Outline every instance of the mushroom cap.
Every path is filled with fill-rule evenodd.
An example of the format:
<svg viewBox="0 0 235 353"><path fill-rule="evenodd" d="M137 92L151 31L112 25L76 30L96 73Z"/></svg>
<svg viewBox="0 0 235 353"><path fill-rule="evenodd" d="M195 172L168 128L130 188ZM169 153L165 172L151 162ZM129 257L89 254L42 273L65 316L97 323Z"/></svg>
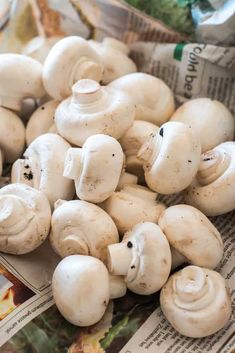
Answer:
<svg viewBox="0 0 235 353"><path fill-rule="evenodd" d="M68 150L64 166L64 176L75 180L76 193L79 199L96 203L101 202L108 198L117 187L122 170L124 159L123 152L119 143L113 138L106 135L98 134L89 137L82 148L72 148Z"/></svg>
<svg viewBox="0 0 235 353"><path fill-rule="evenodd" d="M160 289L167 280L170 273L171 265L171 256L170 247L166 237L161 230L156 224L150 222L138 223L130 232L129 232L124 235L122 243L110 245L108 247L108 267L111 274L120 274L125 275L125 279L128 289L138 294L145 295L152 294ZM115 273L121 269L124 271L121 273ZM123 267L124 263L126 268Z"/></svg>
<svg viewBox="0 0 235 353"><path fill-rule="evenodd" d="M4 161L11 163L15 161L22 153L24 148L25 142L25 128L20 118L13 112L5 108L0 107L0 148L3 154Z"/></svg>
<svg viewBox="0 0 235 353"><path fill-rule="evenodd" d="M137 71L136 64L128 56L128 47L123 43L117 40L110 38L105 38L102 43L92 40L89 41L89 43L94 50L99 54L102 60L102 63L104 67L104 72L102 78L102 83L106 85L112 81L130 73L133 73Z"/></svg>
<svg viewBox="0 0 235 353"><path fill-rule="evenodd" d="M53 46L45 60L43 70L43 80L45 88L49 95L55 99L61 100L71 95L73 84L79 80L85 78L100 81L103 73L103 68L99 54L92 48L86 40L78 36L70 36L62 39Z"/></svg>
<svg viewBox="0 0 235 353"><path fill-rule="evenodd" d="M116 225L120 234L123 234L132 229L137 223L144 222L152 222L156 223L161 213L165 209L165 205L156 201L157 195L156 193L151 191L147 188L139 185L131 184L130 185L126 184L121 191L115 192L106 200L100 205L112 218Z"/></svg>
<svg viewBox="0 0 235 353"><path fill-rule="evenodd" d="M50 241L55 251L63 257L74 254L89 255L96 257L104 261L106 256L106 249L109 244L117 243L119 240L118 231L111 217L102 209L96 205L80 200L72 200L74 201L65 202L55 209L52 216L51 225Z"/></svg>
<svg viewBox="0 0 235 353"><path fill-rule="evenodd" d="M58 41L62 39L62 37L58 36L49 37L37 36L30 40L23 49L22 54L29 56L43 64L47 56L51 49Z"/></svg>
<svg viewBox="0 0 235 353"><path fill-rule="evenodd" d="M109 135L117 139L119 139L132 124L134 119L134 106L130 98L119 90L101 86L95 81L86 79L78 81L73 87L73 96L60 103L55 113L55 120L56 126L61 136L65 138L71 143L77 146L82 146L87 138L95 134L104 134Z"/></svg>
<svg viewBox="0 0 235 353"><path fill-rule="evenodd" d="M26 141L28 146L29 146L31 142L37 138L39 136L48 132L52 127L54 123L54 117L55 111L58 105L59 105L59 101L54 100L50 100L50 101L42 105L35 110L31 116L27 124L26 131Z"/></svg>
<svg viewBox="0 0 235 353"><path fill-rule="evenodd" d="M124 188L124 185L129 184L137 184L138 180L137 176L129 173L124 172L120 177L116 190L117 191L119 191Z"/></svg>
<svg viewBox="0 0 235 353"><path fill-rule="evenodd" d="M213 270L219 263L223 256L223 244L220 233L205 215L197 209L188 205L181 204L179 205L171 206L161 213L158 222L160 227L166 236L172 248L176 249L176 251L185 257L186 261L194 265L205 267Z"/></svg>
<svg viewBox="0 0 235 353"><path fill-rule="evenodd" d="M17 183L8 185L0 189L0 251L16 255L23 254L30 252L37 248L46 238L50 229L51 212L49 202L43 193L26 185Z"/></svg>
<svg viewBox="0 0 235 353"><path fill-rule="evenodd" d="M143 73L133 73L123 76L109 84L109 87L119 89L123 92L127 93L132 99L136 107L135 120L143 120L151 122L159 126L161 125L169 119L175 110L175 106L173 94L169 87L161 80L153 76Z"/></svg>
<svg viewBox="0 0 235 353"><path fill-rule="evenodd" d="M234 118L230 112L225 105L218 101L207 98L198 98L189 101L180 106L175 112L171 118L171 121L179 121L188 124L197 134L200 138L203 153L215 147L221 143L226 141L233 140L235 127L235 122Z"/></svg>
<svg viewBox="0 0 235 353"><path fill-rule="evenodd" d="M43 86L42 77L42 65L37 61L29 57L23 55L17 54L7 53L9 54L0 54L0 105L7 108L15 110L20 110L21 106L21 101L26 98L41 98L45 94L45 90Z"/></svg>
<svg viewBox="0 0 235 353"><path fill-rule="evenodd" d="M234 140L229 142L226 142L219 145L212 150L202 154L198 172L192 183L185 192L185 202L196 207L208 216L217 216L231 211L235 209L235 144Z"/></svg>
<svg viewBox="0 0 235 353"><path fill-rule="evenodd" d="M66 154L70 146L63 138L56 134L47 133L36 138L29 146L24 153L24 159L19 159L13 164L11 176L12 182L20 182L31 186L43 192L47 197L52 208L56 200L60 199L71 200L74 194L74 187L72 181L63 176L64 162Z"/></svg>
<svg viewBox="0 0 235 353"><path fill-rule="evenodd" d="M228 321L231 314L231 301L229 292L226 286L224 278L217 272L207 269L194 266L189 266L173 274L169 279L161 291L160 300L161 308L168 321L179 333L185 336L196 338L209 336L222 328Z"/></svg>
<svg viewBox="0 0 235 353"><path fill-rule="evenodd" d="M104 264L99 260L91 256L77 255L72 255L63 259L57 266L53 275L52 282L52 289L55 302L58 309L65 319L75 325L82 326L89 326L98 322L102 317L105 311L109 301L109 274Z"/></svg>
<svg viewBox="0 0 235 353"><path fill-rule="evenodd" d="M145 178L146 182L150 189L151 189L162 194L170 194L180 192L190 185L197 172L199 166L201 154L201 148L199 139L192 129L185 124L180 122L166 122L160 129L158 134L152 134L140 150L137 156L144 161L143 168L144 166Z"/></svg>

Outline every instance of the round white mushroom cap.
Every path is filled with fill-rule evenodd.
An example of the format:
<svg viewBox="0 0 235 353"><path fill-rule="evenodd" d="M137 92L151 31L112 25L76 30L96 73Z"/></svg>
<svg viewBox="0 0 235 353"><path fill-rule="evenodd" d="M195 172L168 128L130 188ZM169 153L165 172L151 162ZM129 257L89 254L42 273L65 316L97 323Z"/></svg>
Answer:
<svg viewBox="0 0 235 353"><path fill-rule="evenodd" d="M161 230L156 224L149 222L138 223L130 232L125 234L121 243L109 245L108 248L108 268L111 274L125 276L125 282L130 290L138 294L147 295L151 294L159 290L167 280L170 273L171 265L171 256L170 247L166 237Z"/></svg>
<svg viewBox="0 0 235 353"><path fill-rule="evenodd" d="M55 114L55 123L59 133L71 143L77 146L82 146L87 138L95 134L104 134L109 135L117 139L119 139L132 124L134 119L134 105L128 96L119 90L110 88L105 86L101 86L96 81L85 79L77 82L73 87L73 95L61 103L58 107Z"/></svg>
<svg viewBox="0 0 235 353"><path fill-rule="evenodd" d="M209 216L217 216L231 211L235 209L235 141L226 142L219 145L212 150L202 154L198 172L194 180L185 193L185 202L196 207Z"/></svg>
<svg viewBox="0 0 235 353"><path fill-rule="evenodd" d="M171 121L179 121L188 124L197 134L200 138L203 153L215 147L221 143L227 141L233 140L235 127L235 119L225 105L218 101L207 98L198 98L189 101L185 103L177 109L171 118Z"/></svg>
<svg viewBox="0 0 235 353"><path fill-rule="evenodd" d="M194 338L205 337L215 333L225 326L229 319L231 314L231 300L229 292L226 286L224 278L217 272L207 269L194 266L189 266L173 274L169 279L161 291L160 300L161 308L168 321L180 334Z"/></svg>
<svg viewBox="0 0 235 353"><path fill-rule="evenodd" d="M149 138L143 145L138 153L138 157L142 160L144 169L146 182L150 189L151 189L162 194L170 194L180 192L190 185L197 172L200 163L201 151L200 140L190 127L183 123L179 122L168 122L161 126L158 134L151 134Z"/></svg>
<svg viewBox="0 0 235 353"><path fill-rule="evenodd" d="M118 89L127 94L131 97L136 107L135 118L137 120L142 120L151 122L159 126L169 120L173 113L175 109L174 97L172 92L168 86L161 80L151 75L143 73L133 73L123 76L109 84L110 87Z"/></svg>
<svg viewBox="0 0 235 353"><path fill-rule="evenodd" d="M92 48L86 40L78 36L69 36L60 40L53 46L45 60L43 70L43 80L46 91L51 97L57 100L61 100L71 95L72 91L72 85L81 79L91 79L99 82L101 80L103 72L103 68L99 54Z"/></svg>
<svg viewBox="0 0 235 353"><path fill-rule="evenodd" d="M47 199L42 192L23 184L16 183L8 185L0 189L0 251L12 254L24 254L32 251L38 247L46 238L49 232L50 228L51 211L49 203Z"/></svg>
<svg viewBox="0 0 235 353"><path fill-rule="evenodd" d="M130 230L138 223L147 221L157 223L158 220L161 213L165 208L165 205L156 201L157 197L157 193L151 191L147 188L139 185L131 184L126 184L121 191L115 192L106 200L100 205L113 219L117 227L120 234L123 234Z"/></svg>
<svg viewBox="0 0 235 353"><path fill-rule="evenodd" d="M158 222L160 227L166 236L172 248L181 255L183 256L184 261L198 266L206 267L213 270L220 262L223 256L223 243L219 232L216 228L204 214L192 206L182 204L180 205L171 206L161 213Z"/></svg>
<svg viewBox="0 0 235 353"><path fill-rule="evenodd" d="M102 209L96 205L80 200L71 200L73 201L63 202L57 201L52 217L51 226L50 240L53 247L56 252L63 257L74 254L89 255L96 257L104 261L106 257L106 249L109 244L117 243L119 240L118 231L111 217Z"/></svg>
<svg viewBox="0 0 235 353"><path fill-rule="evenodd" d="M86 141L82 148L70 148L67 153L66 159L64 165L64 176L71 179L75 180L76 193L79 199L96 203L101 202L108 198L117 187L122 170L124 159L123 151L119 143L113 138L106 135L98 134L89 137Z"/></svg>
<svg viewBox="0 0 235 353"><path fill-rule="evenodd" d="M63 178L64 161L68 150L71 146L63 138L56 134L47 133L36 138L29 146L24 153L24 159L19 159L13 164L11 176L12 182L20 182L31 186L43 192L47 197L52 208L56 200L61 199L69 200L73 198L74 192L74 186L72 181L64 177Z"/></svg>

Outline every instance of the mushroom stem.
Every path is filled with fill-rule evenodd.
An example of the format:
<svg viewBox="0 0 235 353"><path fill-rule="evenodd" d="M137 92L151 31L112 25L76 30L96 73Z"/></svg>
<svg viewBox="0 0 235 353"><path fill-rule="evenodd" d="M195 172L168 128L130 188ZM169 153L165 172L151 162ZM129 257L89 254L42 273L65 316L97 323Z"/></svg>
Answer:
<svg viewBox="0 0 235 353"><path fill-rule="evenodd" d="M132 256L131 248L128 248L127 243L116 243L118 244L113 244L109 245L107 249L108 253L107 260L107 266L109 270L109 272L113 275L119 275L126 276L131 262Z"/></svg>
<svg viewBox="0 0 235 353"><path fill-rule="evenodd" d="M16 111L20 111L21 109L21 103L22 99L21 98L13 97L4 96L0 96L0 106L2 106L9 109Z"/></svg>
<svg viewBox="0 0 235 353"><path fill-rule="evenodd" d="M25 159L19 159L15 161L12 167L11 176L12 180L17 181L17 183L22 183L28 185L32 187L34 186L33 179L29 177L27 177L26 172L27 169L25 169Z"/></svg>
<svg viewBox="0 0 235 353"><path fill-rule="evenodd" d="M162 140L163 139L161 135L152 133L149 138L141 147L138 152L137 157L143 162L144 162L148 163L151 168L151 166L155 159L156 160L160 151ZM160 131L162 130L161 128Z"/></svg>
<svg viewBox="0 0 235 353"><path fill-rule="evenodd" d="M118 298L123 297L126 293L127 288L125 283L123 277L119 276L114 276L109 274L109 278L110 294L110 299L114 299Z"/></svg>
<svg viewBox="0 0 235 353"><path fill-rule="evenodd" d="M65 160L64 167L63 176L70 179L78 179L82 171L83 157L83 153L82 148L69 148L67 152L66 158Z"/></svg>
<svg viewBox="0 0 235 353"><path fill-rule="evenodd" d="M222 175L223 175L229 164L230 160L230 159L229 155L225 152L221 153L220 151L212 150L203 154L201 159L201 163L200 163L198 172L197 177L199 181L203 186L212 183Z"/></svg>
<svg viewBox="0 0 235 353"><path fill-rule="evenodd" d="M99 64L94 61L90 60L89 61L87 57L84 57L76 64L72 74L73 82L75 82L82 79L90 79L99 81L101 74L101 68L100 64Z"/></svg>
<svg viewBox="0 0 235 353"><path fill-rule="evenodd" d="M72 86L73 97L72 98L72 103L77 104L89 104L94 103L100 100L103 94L102 88L101 87L98 82L92 80L86 79L82 79L84 80L80 80Z"/></svg>
<svg viewBox="0 0 235 353"><path fill-rule="evenodd" d="M127 184L129 185L124 185L123 190L129 194L140 198L145 200L154 201L156 200L158 194L150 190L143 186L132 184L131 185Z"/></svg>

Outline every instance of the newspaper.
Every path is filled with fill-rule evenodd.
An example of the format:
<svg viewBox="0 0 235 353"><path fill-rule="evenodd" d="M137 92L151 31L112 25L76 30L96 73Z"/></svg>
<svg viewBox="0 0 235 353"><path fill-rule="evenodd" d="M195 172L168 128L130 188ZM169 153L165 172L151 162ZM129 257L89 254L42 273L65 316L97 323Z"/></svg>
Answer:
<svg viewBox="0 0 235 353"><path fill-rule="evenodd" d="M70 353L119 353L141 353L206 352L219 353L232 352L235 347L235 322L233 316L224 329L209 338L199 339L191 339L181 336L172 328L164 317L159 306L159 295L143 297L128 293L125 297L110 303L107 312L99 323L88 329L75 328L63 319L53 305L51 286L51 277L59 258L51 249L49 242L45 242L42 246L30 254L18 256L0 254L0 347L0 353L11 352L24 353L28 351L44 353L52 349L51 334L54 338L55 352L59 350L61 340ZM169 29L163 24L116 0L70 0L74 7L67 7L68 1L39 0L17 1L13 18L18 18L20 10L28 3L33 4L34 15L29 17L37 22L36 36L44 28L44 35L52 35L56 33L71 34L80 34L86 37L98 39L108 35L125 41L130 44L132 57L137 64L139 70L162 78L172 88L178 105L188 99L205 96L222 101L235 114L235 49L197 43L191 44L181 43L185 38L180 34ZM235 212L211 219L221 232L224 241L225 251L224 258L217 269L226 279L231 289L233 303L235 294L235 262L234 257L235 243ZM20 51L25 41L14 40L15 24L8 24L1 34L0 50ZM25 342L13 349L13 343L20 340L20 332L34 332L34 338L39 331L40 339L29 340L25 335ZM57 21L52 30L43 16L35 16L35 12L44 13L44 6ZM163 197L164 202L168 205L179 203L183 200L177 195L171 199ZM2 177L0 181L0 187L9 182L9 178ZM45 320L53 322L45 325ZM34 34L30 31L30 37Z"/></svg>

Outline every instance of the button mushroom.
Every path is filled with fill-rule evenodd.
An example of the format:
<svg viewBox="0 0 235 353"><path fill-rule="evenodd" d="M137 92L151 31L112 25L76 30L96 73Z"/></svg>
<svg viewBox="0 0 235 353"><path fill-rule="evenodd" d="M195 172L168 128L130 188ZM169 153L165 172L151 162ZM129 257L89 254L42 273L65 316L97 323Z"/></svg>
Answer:
<svg viewBox="0 0 235 353"><path fill-rule="evenodd" d="M29 57L23 55L17 54L7 53L9 54L0 54L0 105L10 109L19 111L21 108L21 102L26 98L41 98L45 93L42 80L42 65L37 61Z"/></svg>
<svg viewBox="0 0 235 353"><path fill-rule="evenodd" d="M161 291L160 300L161 308L168 321L179 333L185 336L196 338L210 336L225 326L229 319L231 314L231 300L229 292L226 286L224 278L217 272L207 269L194 266L189 266L171 276Z"/></svg>
<svg viewBox="0 0 235 353"><path fill-rule="evenodd" d="M138 153L138 157L143 161L143 166L145 174L145 180L150 189L151 189L162 194L168 194L180 192L190 185L197 172L199 166L201 153L201 148L199 139L189 126L183 123L177 122L166 122L160 129L158 134L152 134L142 147Z"/></svg>
<svg viewBox="0 0 235 353"><path fill-rule="evenodd" d="M12 182L18 182L26 184L44 192L48 199L52 208L56 200L60 199L71 200L74 194L74 189L72 181L64 177L63 176L64 161L67 152L70 146L64 139L56 134L47 133L38 137L29 145L24 154L24 159L19 159L13 164L11 178Z"/></svg>
<svg viewBox="0 0 235 353"><path fill-rule="evenodd" d="M136 120L130 128L124 134L119 141L121 145L126 156L126 170L131 173L137 175L139 183L144 183L145 179L144 178L144 173L143 169L142 162L138 157L137 159L137 154L140 148L152 133L157 133L159 129L156 125L146 121Z"/></svg>
<svg viewBox="0 0 235 353"><path fill-rule="evenodd" d="M125 93L130 95L136 107L135 120L142 120L151 122L159 126L166 122L170 118L174 111L175 107L173 94L169 87L161 80L153 76L143 73L131 73L120 78L110 83L109 86L110 87L118 89Z"/></svg>
<svg viewBox="0 0 235 353"><path fill-rule="evenodd" d="M108 305L110 299L117 298L125 294L125 287L120 277L119 280L110 277L107 269L101 261L94 257L81 255L72 255L63 259L57 266L53 275L52 282L52 289L55 302L61 314L70 322L75 325L82 326L88 326L97 323L102 317Z"/></svg>
<svg viewBox="0 0 235 353"><path fill-rule="evenodd" d="M43 72L43 80L46 91L51 97L57 100L61 100L66 98L72 94L72 85L82 78L88 78L99 82L101 80L103 72L103 67L101 63L101 58L85 39L77 36L70 36L62 39L56 43L50 51L44 63Z"/></svg>
<svg viewBox="0 0 235 353"><path fill-rule="evenodd" d="M65 138L71 143L77 146L82 146L86 139L90 136L101 133L104 134L109 135L117 139L121 137L128 128L132 125L134 118L134 106L128 96L119 90L113 89L107 87L101 86L95 81L86 79L78 81L73 87L73 96L63 101L58 107L55 113L55 120L56 126L61 136Z"/></svg>
<svg viewBox="0 0 235 353"><path fill-rule="evenodd" d="M119 143L113 138L107 135L97 134L99 135L94 135L88 138L82 148L72 148L68 150L64 166L64 177L75 180L76 193L79 199L96 203L101 202L108 198L117 187L123 166L124 158L123 152Z"/></svg>
<svg viewBox="0 0 235 353"><path fill-rule="evenodd" d="M226 142L219 145L212 150L202 154L201 161L197 175L185 193L185 199L187 203L200 209L204 213L209 216L214 216L223 214L231 211L235 209L235 142Z"/></svg>
<svg viewBox="0 0 235 353"><path fill-rule="evenodd" d="M119 233L123 235L125 233L130 230L138 223L147 221L156 223L161 213L165 208L164 204L156 202L157 194L151 191L147 188L142 186L132 184L134 185L124 185L123 189L119 192L115 192L105 201L100 205L113 219L118 229Z"/></svg>
<svg viewBox="0 0 235 353"><path fill-rule="evenodd" d="M129 184L137 184L138 180L137 176L134 175L129 173L123 173L120 177L116 190L117 191L119 191L124 188L124 185Z"/></svg>
<svg viewBox="0 0 235 353"><path fill-rule="evenodd" d="M160 289L168 279L171 267L171 255L169 243L161 230L156 224L149 222L145 222L136 225L131 231L125 234L121 243L109 245L108 248L108 260L107 265L111 274L125 276L125 280L128 289L138 294L147 295L152 294Z"/></svg>
<svg viewBox="0 0 235 353"><path fill-rule="evenodd" d="M16 255L23 254L30 252L37 248L46 238L50 229L51 212L49 202L42 192L23 184L11 184L0 189L0 251Z"/></svg>
<svg viewBox="0 0 235 353"><path fill-rule="evenodd" d="M55 210L52 215L51 226L50 240L53 247L56 252L63 257L74 254L89 255L96 257L104 261L106 256L106 249L109 244L116 243L119 241L118 231L112 219L106 212L96 205L94 205L85 201L73 200L74 201L64 202L57 201Z"/></svg>
<svg viewBox="0 0 235 353"><path fill-rule="evenodd" d="M219 232L216 228L204 214L195 208L191 206L181 204L179 205L171 206L161 213L158 222L160 227L166 236L172 248L182 256L183 256L184 261L198 266L206 267L213 270L220 262L223 256L223 243Z"/></svg>
<svg viewBox="0 0 235 353"><path fill-rule="evenodd" d="M20 156L23 151L25 143L25 129L23 124L19 117L14 113L7 109L0 107L0 177L2 174L2 169L4 161L10 163L14 162Z"/></svg>
<svg viewBox="0 0 235 353"><path fill-rule="evenodd" d="M58 41L62 39L63 38L58 36L48 37L39 36L35 37L26 44L22 51L22 54L29 56L43 64L47 56L51 49Z"/></svg>
<svg viewBox="0 0 235 353"><path fill-rule="evenodd" d="M127 74L132 73L137 71L137 68L135 64L128 56L129 52L129 48L124 43L117 40L113 38L105 37L102 43L92 40L89 41L89 44L93 47L96 52L98 52L102 60L102 63L104 67L104 71L102 79L102 84L107 84L116 79Z"/></svg>
<svg viewBox="0 0 235 353"><path fill-rule="evenodd" d="M221 143L226 141L233 140L234 134L235 124L234 119L232 115L225 105L218 101L207 98L198 98L189 101L185 103L177 109L171 118L172 121L180 121L189 125L197 134L200 138L203 153L215 147Z"/></svg>
<svg viewBox="0 0 235 353"><path fill-rule="evenodd" d="M51 132L56 130L54 123L54 114L59 102L55 100L50 100L50 101L44 104L37 108L31 116L27 124L26 131L26 139L27 145L30 145L37 137L50 131Z"/></svg>

